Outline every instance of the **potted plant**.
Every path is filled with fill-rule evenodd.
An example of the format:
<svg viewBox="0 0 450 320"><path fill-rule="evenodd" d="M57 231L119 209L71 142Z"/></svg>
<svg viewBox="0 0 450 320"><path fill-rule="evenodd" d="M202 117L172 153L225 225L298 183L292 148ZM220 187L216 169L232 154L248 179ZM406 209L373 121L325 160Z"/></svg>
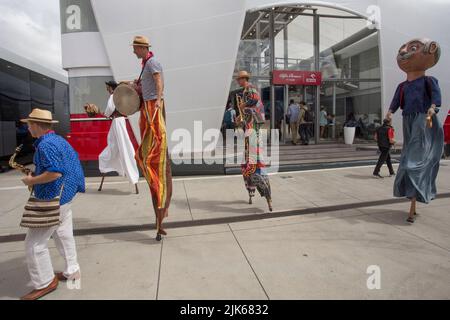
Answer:
<svg viewBox="0 0 450 320"><path fill-rule="evenodd" d="M358 124L352 112L347 118L347 120L344 124L344 140L345 144L350 145L352 145L354 140L357 124Z"/></svg>

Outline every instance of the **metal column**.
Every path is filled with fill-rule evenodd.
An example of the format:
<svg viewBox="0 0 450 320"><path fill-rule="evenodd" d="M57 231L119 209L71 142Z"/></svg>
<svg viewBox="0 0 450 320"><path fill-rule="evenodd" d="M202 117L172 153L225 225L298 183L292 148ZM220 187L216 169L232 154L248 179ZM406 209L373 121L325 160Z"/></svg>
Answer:
<svg viewBox="0 0 450 320"><path fill-rule="evenodd" d="M313 33L314 55L314 71L320 71L320 34L319 25L320 21L319 19L319 15L317 15L317 10L314 10L313 17ZM316 86L315 103L315 126L314 130L315 134L315 142L317 145L320 141L320 86Z"/></svg>
<svg viewBox="0 0 450 320"><path fill-rule="evenodd" d="M286 115L289 103L289 99L288 95L289 91L289 87L290 86L286 85L284 87L284 114ZM286 143L286 124L285 120L286 116L284 116L282 122L283 127L282 129L283 139L283 143Z"/></svg>
<svg viewBox="0 0 450 320"><path fill-rule="evenodd" d="M336 115L336 82L333 81L333 102L332 106L333 114ZM334 123L332 127L332 138L335 139L336 137L336 118L333 119Z"/></svg>
<svg viewBox="0 0 450 320"><path fill-rule="evenodd" d="M270 69L271 77L273 72L275 68L275 41L274 37L275 37L274 29L275 25L274 20L274 13L272 10L269 15L269 30L270 52ZM271 92L270 103L271 111L270 109L271 114L270 119L271 117L271 129L275 129L275 87L271 81Z"/></svg>
<svg viewBox="0 0 450 320"><path fill-rule="evenodd" d="M283 29L284 50L284 69L287 70L289 66L289 61L288 63L289 58L288 49L288 27L286 24Z"/></svg>
<svg viewBox="0 0 450 320"><path fill-rule="evenodd" d="M288 41L288 27L286 24L283 29L284 49L284 70L288 70L289 66L289 62ZM284 113L286 116L288 106L289 104L289 86L285 84L284 91ZM283 117L282 124L283 143L285 144L286 142L286 123L285 118L287 117Z"/></svg>
<svg viewBox="0 0 450 320"><path fill-rule="evenodd" d="M256 43L257 61L257 76L260 76L261 74L261 34L260 22L259 20L256 24Z"/></svg>

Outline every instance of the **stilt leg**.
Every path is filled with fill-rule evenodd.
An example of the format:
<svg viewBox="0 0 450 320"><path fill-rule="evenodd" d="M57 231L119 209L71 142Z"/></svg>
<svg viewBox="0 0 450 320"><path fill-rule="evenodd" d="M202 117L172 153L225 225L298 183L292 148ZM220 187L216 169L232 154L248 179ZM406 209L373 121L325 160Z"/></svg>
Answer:
<svg viewBox="0 0 450 320"><path fill-rule="evenodd" d="M271 212L273 211L272 203L272 200L270 198L266 198L267 200L268 205L270 213Z"/></svg>
<svg viewBox="0 0 450 320"><path fill-rule="evenodd" d="M156 217L156 224L157 234L156 239L157 241L161 241L163 235L167 235L166 231L162 228L162 225L164 217L166 212L165 211L169 209L164 209L162 210L158 210Z"/></svg>
<svg viewBox="0 0 450 320"><path fill-rule="evenodd" d="M156 231L157 233L156 237L156 241L161 241L162 239L162 237L160 233L160 219L158 213L156 216Z"/></svg>
<svg viewBox="0 0 450 320"><path fill-rule="evenodd" d="M138 184L136 182L135 187L136 194L139 194Z"/></svg>
<svg viewBox="0 0 450 320"><path fill-rule="evenodd" d="M411 204L409 214L409 216L407 220L408 222L413 223L415 221L416 209L416 198L412 198L411 200Z"/></svg>
<svg viewBox="0 0 450 320"><path fill-rule="evenodd" d="M102 191L102 189L105 177L105 173L104 175L103 173L101 183L99 188L98 191Z"/></svg>
<svg viewBox="0 0 450 320"><path fill-rule="evenodd" d="M255 191L251 189L249 191L248 189L249 199L249 204L252 204L253 202L252 198L255 196Z"/></svg>

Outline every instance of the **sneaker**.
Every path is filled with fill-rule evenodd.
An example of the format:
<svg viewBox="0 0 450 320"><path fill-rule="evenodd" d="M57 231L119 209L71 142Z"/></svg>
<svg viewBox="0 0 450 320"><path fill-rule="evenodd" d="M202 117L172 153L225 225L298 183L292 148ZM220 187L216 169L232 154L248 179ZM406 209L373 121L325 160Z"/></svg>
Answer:
<svg viewBox="0 0 450 320"><path fill-rule="evenodd" d="M383 179L384 177L379 174L380 173L376 174L374 173L373 175L374 177L379 179Z"/></svg>
<svg viewBox="0 0 450 320"><path fill-rule="evenodd" d="M390 177L393 177L397 175L394 173L390 173Z"/></svg>

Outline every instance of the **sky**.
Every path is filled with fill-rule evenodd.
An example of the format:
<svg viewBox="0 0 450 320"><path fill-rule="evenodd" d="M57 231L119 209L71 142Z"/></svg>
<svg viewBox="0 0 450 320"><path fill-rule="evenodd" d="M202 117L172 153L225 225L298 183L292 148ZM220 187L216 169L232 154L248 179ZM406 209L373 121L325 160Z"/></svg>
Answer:
<svg viewBox="0 0 450 320"><path fill-rule="evenodd" d="M0 42L2 47L7 49L36 62L48 68L62 73L61 50L60 18L59 9L59 0L0 0Z"/></svg>

